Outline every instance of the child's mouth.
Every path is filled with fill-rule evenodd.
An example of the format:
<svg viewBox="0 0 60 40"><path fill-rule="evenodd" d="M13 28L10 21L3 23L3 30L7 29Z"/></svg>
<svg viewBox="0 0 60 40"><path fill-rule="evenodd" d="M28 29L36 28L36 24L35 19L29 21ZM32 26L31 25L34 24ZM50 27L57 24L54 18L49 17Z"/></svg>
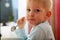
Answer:
<svg viewBox="0 0 60 40"><path fill-rule="evenodd" d="M31 22L35 20L33 19L28 19L28 21L32 21Z"/></svg>

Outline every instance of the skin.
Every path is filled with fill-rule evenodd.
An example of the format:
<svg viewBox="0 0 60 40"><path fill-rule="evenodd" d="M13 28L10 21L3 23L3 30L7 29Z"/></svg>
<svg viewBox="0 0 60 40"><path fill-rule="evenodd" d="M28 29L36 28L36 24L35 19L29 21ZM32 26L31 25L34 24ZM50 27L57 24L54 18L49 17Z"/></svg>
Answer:
<svg viewBox="0 0 60 40"><path fill-rule="evenodd" d="M47 20L49 16L47 15L51 15L49 13L51 12L46 11L46 10L43 6L43 4L36 2L29 2L31 3L27 3L27 16L26 16L29 23L36 26L37 25Z"/></svg>

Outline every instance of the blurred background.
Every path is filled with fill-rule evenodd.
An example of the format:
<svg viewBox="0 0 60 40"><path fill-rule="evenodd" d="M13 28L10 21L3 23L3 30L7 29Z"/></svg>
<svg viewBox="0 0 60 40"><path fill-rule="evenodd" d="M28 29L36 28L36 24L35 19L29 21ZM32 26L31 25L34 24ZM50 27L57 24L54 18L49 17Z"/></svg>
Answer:
<svg viewBox="0 0 60 40"><path fill-rule="evenodd" d="M0 36L2 39L7 38L15 38L16 36L16 34L15 33L11 31L11 27L15 25L16 25L16 21L18 18L18 0L0 0Z"/></svg>
<svg viewBox="0 0 60 40"><path fill-rule="evenodd" d="M0 8L1 10L0 10L0 27L1 27L1 31L0 32L2 32L2 34L6 34L6 33L4 33L3 28L5 30L5 29L7 30L6 28L10 29L8 27L12 27L12 26L16 25L16 21L18 18L20 18L26 15L26 0L0 0ZM49 20L49 22L51 25L52 26L52 29L56 40L60 40L60 0L52 0L53 3L52 5L53 5L51 12L52 11L52 14ZM5 26L8 26L8 27ZM4 25L6 25L4 26ZM3 25L2 25L3 24ZM5 27L5 28L4 27ZM3 32L2 31L3 31ZM7 36L8 36L8 35Z"/></svg>
<svg viewBox="0 0 60 40"><path fill-rule="evenodd" d="M16 20L18 17L18 0L0 0L0 10L1 8L0 13L0 24L2 22L15 21L16 21Z"/></svg>

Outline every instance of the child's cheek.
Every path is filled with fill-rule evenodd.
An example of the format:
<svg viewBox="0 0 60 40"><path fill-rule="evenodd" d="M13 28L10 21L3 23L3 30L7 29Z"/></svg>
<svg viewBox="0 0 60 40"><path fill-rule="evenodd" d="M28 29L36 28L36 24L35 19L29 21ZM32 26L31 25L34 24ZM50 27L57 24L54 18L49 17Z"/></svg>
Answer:
<svg viewBox="0 0 60 40"><path fill-rule="evenodd" d="M30 18L28 17L30 16L26 15L26 19Z"/></svg>

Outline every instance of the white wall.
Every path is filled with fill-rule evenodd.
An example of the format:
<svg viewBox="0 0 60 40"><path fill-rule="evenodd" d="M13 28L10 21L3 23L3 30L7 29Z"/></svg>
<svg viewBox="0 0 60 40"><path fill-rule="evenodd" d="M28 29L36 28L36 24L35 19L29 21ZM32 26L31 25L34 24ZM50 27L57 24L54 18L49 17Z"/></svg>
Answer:
<svg viewBox="0 0 60 40"><path fill-rule="evenodd" d="M12 4L13 8L17 9L18 7L18 0L12 0Z"/></svg>
<svg viewBox="0 0 60 40"><path fill-rule="evenodd" d="M15 23L18 18L18 0L12 0L12 7L13 11L14 21Z"/></svg>
<svg viewBox="0 0 60 40"><path fill-rule="evenodd" d="M18 0L18 18L20 18L26 15L26 0Z"/></svg>

